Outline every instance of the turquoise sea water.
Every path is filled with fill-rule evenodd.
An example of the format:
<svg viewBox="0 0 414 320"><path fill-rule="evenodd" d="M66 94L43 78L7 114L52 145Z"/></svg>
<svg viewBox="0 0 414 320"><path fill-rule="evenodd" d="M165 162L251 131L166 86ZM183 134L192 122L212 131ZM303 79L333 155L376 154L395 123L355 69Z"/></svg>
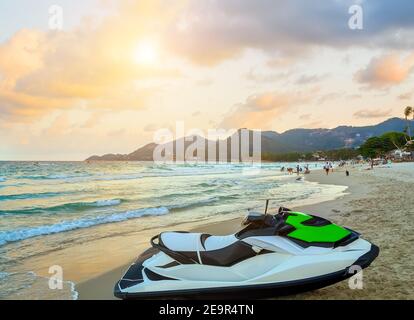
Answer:
<svg viewBox="0 0 414 320"><path fill-rule="evenodd" d="M10 290L11 282L16 282L9 270L26 259L77 244L114 236L124 232L144 230L157 226L172 226L183 222L221 219L243 215L248 208L258 208L263 205L264 198L275 198L278 203L286 205L299 203L313 198L317 199L323 192L343 192L341 188L316 184L297 179L296 175L288 175L280 171L281 167L296 166L296 164L264 163L260 167L247 164L158 164L138 162L107 162L97 163L75 162L0 162L0 298L7 296ZM310 168L314 169L321 165L310 163ZM25 277L30 278L30 270L26 270ZM98 229L112 224L117 227ZM19 275L19 282L26 283Z"/></svg>

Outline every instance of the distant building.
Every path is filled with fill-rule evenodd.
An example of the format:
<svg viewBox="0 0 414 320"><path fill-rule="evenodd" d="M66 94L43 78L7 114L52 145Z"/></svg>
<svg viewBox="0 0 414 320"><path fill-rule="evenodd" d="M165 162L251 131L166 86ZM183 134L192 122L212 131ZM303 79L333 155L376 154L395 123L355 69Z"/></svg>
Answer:
<svg viewBox="0 0 414 320"><path fill-rule="evenodd" d="M391 151L386 155L389 157L389 158L398 160L402 160L411 158L412 154L411 152L406 151L398 149L396 149Z"/></svg>

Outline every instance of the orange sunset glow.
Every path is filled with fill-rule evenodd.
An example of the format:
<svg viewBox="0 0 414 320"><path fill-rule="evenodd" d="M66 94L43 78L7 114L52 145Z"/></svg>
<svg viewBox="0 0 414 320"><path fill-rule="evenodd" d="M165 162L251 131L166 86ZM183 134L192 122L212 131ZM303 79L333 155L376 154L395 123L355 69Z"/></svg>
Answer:
<svg viewBox="0 0 414 320"><path fill-rule="evenodd" d="M19 9L17 5L9 5L7 16L2 17L2 31L0 39L0 154L2 159L81 160L92 153L119 152L124 153L153 140L155 129L175 127L176 121L184 121L187 128L255 128L281 132L294 128L330 128L340 125L365 125L374 124L393 116L401 116L402 105L408 104L413 92L412 71L414 67L413 46L408 40L414 29L411 20L405 23L405 15L391 16L382 25L380 12L388 12L386 1L367 3L364 30L352 30L348 28L350 1L336 1L326 5L324 12L309 4L296 5L297 1L279 6L270 5L267 1L235 1L89 0L79 5L63 0L53 2L42 0L35 5L24 1L32 17L25 19L14 19ZM52 29L49 24L55 17L48 10L53 3L62 9L62 28ZM293 22L282 17L296 17ZM302 33L305 28L307 32L306 38Z"/></svg>

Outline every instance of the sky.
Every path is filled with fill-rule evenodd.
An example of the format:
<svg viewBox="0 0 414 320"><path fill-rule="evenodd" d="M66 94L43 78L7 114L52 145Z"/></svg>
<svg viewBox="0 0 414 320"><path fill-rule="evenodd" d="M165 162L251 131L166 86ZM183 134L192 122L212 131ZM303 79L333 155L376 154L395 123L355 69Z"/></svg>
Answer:
<svg viewBox="0 0 414 320"><path fill-rule="evenodd" d="M128 153L153 140L157 130L164 128L174 130L177 122L183 122L186 132L194 128L201 130L249 128L282 132L294 128L331 128L341 125L357 126L375 124L394 116L402 117L404 107L411 104L414 97L413 77L414 55L414 1L362 0L288 0L86 0L79 2L64 0L5 0L0 2L0 160L82 160L93 154Z"/></svg>

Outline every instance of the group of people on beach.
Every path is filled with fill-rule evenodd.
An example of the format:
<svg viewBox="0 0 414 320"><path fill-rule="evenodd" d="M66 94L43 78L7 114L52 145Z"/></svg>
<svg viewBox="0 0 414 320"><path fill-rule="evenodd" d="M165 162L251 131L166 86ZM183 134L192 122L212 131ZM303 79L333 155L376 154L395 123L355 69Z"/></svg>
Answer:
<svg viewBox="0 0 414 320"><path fill-rule="evenodd" d="M296 168L292 167L285 168L283 165L280 170L282 172L288 171L286 172L290 175L291 175L295 173L299 176L301 173L308 174L310 173L309 164L307 164L302 167L298 164L297 166L296 164ZM327 175L334 172L334 166L332 162L327 161L324 165L323 169ZM338 165L338 167L343 167L348 164L347 163L346 161L341 161ZM345 170L345 172L346 176L350 176L350 174L349 170ZM315 168L319 165L315 164Z"/></svg>
<svg viewBox="0 0 414 320"><path fill-rule="evenodd" d="M308 174L310 173L309 164L306 164L303 169L300 165L297 165L296 168L296 172L298 176L301 173ZM288 173L290 175L294 173L294 168L287 168L286 170ZM285 171L285 167L283 165L281 168L281 172L283 172Z"/></svg>

